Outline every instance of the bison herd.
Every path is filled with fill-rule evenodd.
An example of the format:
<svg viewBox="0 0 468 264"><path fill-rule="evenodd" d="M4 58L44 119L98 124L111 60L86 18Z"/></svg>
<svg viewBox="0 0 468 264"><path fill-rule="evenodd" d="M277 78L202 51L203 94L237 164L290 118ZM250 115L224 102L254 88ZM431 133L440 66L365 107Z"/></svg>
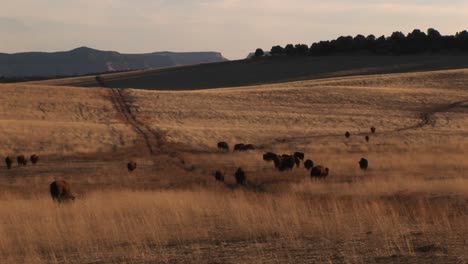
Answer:
<svg viewBox="0 0 468 264"><path fill-rule="evenodd" d="M274 168L281 172L292 170L296 167L299 168L302 162L305 169L310 172L310 177L319 179L327 177L329 173L329 168L321 165L315 166L314 162L310 159L305 160L305 154L302 152L295 152L291 154L278 154L271 152L267 152L263 154L263 161L274 163ZM75 200L75 196L72 194L70 184L64 180L54 180L49 186L50 190L50 194L53 200L59 203ZM234 173L235 182L239 185L245 185L247 181L245 172L240 166ZM255 150L254 145L250 144L239 143L234 145L233 151L244 151ZM18 166L26 166L28 162L28 159L23 155L18 155L16 159ZM217 143L217 148L223 151L227 152L230 150L229 145L227 142L222 141ZM214 175L216 181L224 182L225 178L225 174L223 171L217 170ZM361 159L358 163L361 170L368 170L369 163L367 159L361 158ZM132 173L137 167L137 163L133 161L127 162L127 170ZM29 157L29 160L33 165L37 164L39 160L39 156L34 154ZM7 169L11 169L13 164L13 160L9 155L5 159ZM351 137L351 133L347 130L344 137L348 138ZM371 126L371 132L376 134L376 128ZM367 134L364 138L368 143L370 139Z"/></svg>
<svg viewBox="0 0 468 264"><path fill-rule="evenodd" d="M18 166L26 166L28 162L28 159L23 155L19 155L16 159ZM13 159L9 156L8 155L5 159L5 162L7 169L11 169L13 164ZM35 154L32 154L29 159L33 165L37 164L39 160L39 156Z"/></svg>
<svg viewBox="0 0 468 264"><path fill-rule="evenodd" d="M351 133L348 131L345 132L345 137L348 138L352 137L351 136ZM371 127L370 129L372 134L375 134L376 133L376 129L375 127ZM368 142L370 141L370 136L368 135L365 136L365 141Z"/></svg>
<svg viewBox="0 0 468 264"><path fill-rule="evenodd" d="M310 177L327 177L329 169L322 166L314 166L314 162L312 160L308 159L304 161L305 156L303 152L295 152L292 154L281 154L281 155L270 152L266 152L268 153L263 154L263 160L269 162L273 161L274 166L277 170L281 172L291 170L295 167L298 168L303 160L304 169L310 170Z"/></svg>
<svg viewBox="0 0 468 264"><path fill-rule="evenodd" d="M255 149L254 145L250 144L239 143L234 145L233 151L244 151L255 150ZM227 142L221 141L223 142L218 142L217 147L221 150L227 152L230 150L229 145Z"/></svg>
<svg viewBox="0 0 468 264"><path fill-rule="evenodd" d="M263 154L263 160L267 162L272 162L275 169L281 172L293 170L295 168L299 168L302 162L305 169L309 171L310 177L319 179L327 177L330 171L329 168L322 165L315 165L312 159L308 159L304 160L306 155L302 152L295 152L291 154L278 154L271 152L267 152ZM235 179L237 184L242 185L246 184L246 173L240 166L234 174ZM255 147L251 144L238 143L234 145L233 151L242 151L255 150ZM368 160L364 158L361 158L358 163L361 170L367 170L369 166ZM227 152L230 150L227 142L222 141L217 143L217 148L223 151ZM221 171L217 170L214 175L216 181L224 182L225 178L225 173ZM346 130L345 135L346 139L351 137L351 133ZM371 133L376 133L376 127L371 127L370 129ZM369 135L365 135L366 142L370 141Z"/></svg>

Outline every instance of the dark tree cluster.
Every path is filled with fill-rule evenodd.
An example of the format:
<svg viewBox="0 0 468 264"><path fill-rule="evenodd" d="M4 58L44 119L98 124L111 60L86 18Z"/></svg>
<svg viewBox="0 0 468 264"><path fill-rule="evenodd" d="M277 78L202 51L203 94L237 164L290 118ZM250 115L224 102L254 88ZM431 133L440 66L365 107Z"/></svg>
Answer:
<svg viewBox="0 0 468 264"><path fill-rule="evenodd" d="M342 36L334 40L328 41L322 41L314 43L309 47L304 44L289 44L284 47L278 45L272 47L269 54L272 56L282 55L293 56L301 56L306 55L317 56L328 55L351 54L364 54L397 55L447 52L468 52L468 31L464 30L453 35L442 36L437 30L430 28L426 32L416 29L406 35L401 32L397 31L393 33L389 37L383 36L377 37L373 35L366 36L362 35L353 36ZM266 53L260 52L256 52L255 56L262 56Z"/></svg>

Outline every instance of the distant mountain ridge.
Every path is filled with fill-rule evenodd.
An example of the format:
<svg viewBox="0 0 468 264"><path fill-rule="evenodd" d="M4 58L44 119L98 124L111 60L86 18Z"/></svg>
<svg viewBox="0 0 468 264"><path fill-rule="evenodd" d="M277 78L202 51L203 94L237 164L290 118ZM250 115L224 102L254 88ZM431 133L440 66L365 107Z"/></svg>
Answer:
<svg viewBox="0 0 468 264"><path fill-rule="evenodd" d="M118 71L149 69L206 63L228 61L218 52L159 52L139 54L124 54L113 51L103 51L85 47L81 47L69 51L55 52L29 52L10 54L0 53L0 76L9 77L22 77L39 76L43 77L62 76L69 76Z"/></svg>

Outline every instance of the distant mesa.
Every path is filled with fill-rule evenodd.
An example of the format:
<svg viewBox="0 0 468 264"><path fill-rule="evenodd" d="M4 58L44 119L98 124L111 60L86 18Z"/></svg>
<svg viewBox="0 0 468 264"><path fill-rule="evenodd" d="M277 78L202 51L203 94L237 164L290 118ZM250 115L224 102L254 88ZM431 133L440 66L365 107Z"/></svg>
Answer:
<svg viewBox="0 0 468 264"><path fill-rule="evenodd" d="M140 54L124 54L113 51L103 51L86 47L80 47L69 51L59 52L29 52L10 54L0 53L0 76L7 77L41 77L72 76L119 71L150 69L207 63L227 61L220 52L159 52Z"/></svg>

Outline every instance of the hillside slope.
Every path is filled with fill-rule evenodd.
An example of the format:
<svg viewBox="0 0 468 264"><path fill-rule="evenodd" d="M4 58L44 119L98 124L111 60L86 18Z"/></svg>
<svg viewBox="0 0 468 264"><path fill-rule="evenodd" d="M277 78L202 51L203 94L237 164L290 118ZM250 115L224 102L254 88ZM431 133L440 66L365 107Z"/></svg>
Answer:
<svg viewBox="0 0 468 264"><path fill-rule="evenodd" d="M186 52L182 53L170 52L159 52L143 54L123 54L112 51L101 51L85 47L81 47L70 51L49 53L41 52L31 52L11 54L4 54L0 53L0 76L9 77L25 77L34 76L38 77L79 75L100 72L125 71L178 66L185 65L226 61L220 53L212 52Z"/></svg>
<svg viewBox="0 0 468 264"><path fill-rule="evenodd" d="M337 56L315 57L283 57L224 62L190 66L102 75L102 79L107 86L118 88L132 88L162 90L185 90L242 86L313 79L331 77L387 73L397 73L449 69L468 68L468 56L432 55L422 56ZM64 85L90 87L98 86L93 75L86 77L51 80L37 83L49 85Z"/></svg>

